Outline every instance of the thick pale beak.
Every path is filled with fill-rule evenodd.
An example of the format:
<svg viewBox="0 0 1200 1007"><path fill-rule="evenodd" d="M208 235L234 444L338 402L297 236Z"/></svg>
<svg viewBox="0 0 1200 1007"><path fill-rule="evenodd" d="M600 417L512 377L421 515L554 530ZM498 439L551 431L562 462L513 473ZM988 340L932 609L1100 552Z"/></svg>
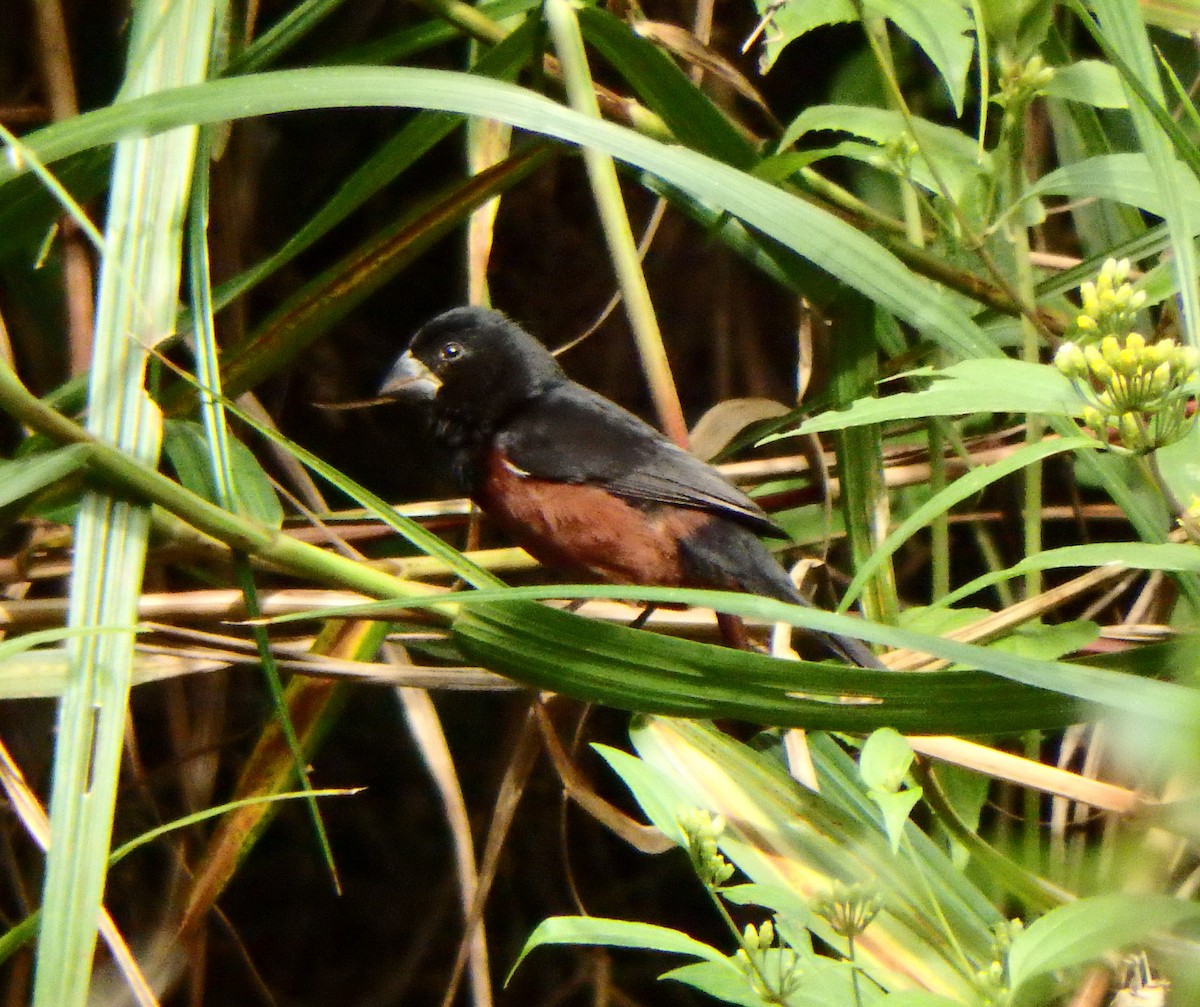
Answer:
<svg viewBox="0 0 1200 1007"><path fill-rule="evenodd" d="M389 398L407 398L430 399L434 398L442 385L441 380L421 361L409 351L403 354L386 377L379 390L379 396Z"/></svg>

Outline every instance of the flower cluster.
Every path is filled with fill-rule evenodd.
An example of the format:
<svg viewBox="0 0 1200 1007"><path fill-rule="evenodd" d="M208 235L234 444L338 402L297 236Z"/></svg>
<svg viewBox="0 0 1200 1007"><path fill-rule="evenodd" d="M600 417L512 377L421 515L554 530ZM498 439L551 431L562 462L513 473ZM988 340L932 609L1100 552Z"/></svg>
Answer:
<svg viewBox="0 0 1200 1007"><path fill-rule="evenodd" d="M1042 93L1052 80L1055 72L1053 66L1048 66L1040 55L1035 55L1025 62L1008 62L1001 67L998 99L1007 109L1021 108L1028 104L1034 97Z"/></svg>
<svg viewBox="0 0 1200 1007"><path fill-rule="evenodd" d="M763 1000L772 1003L785 1003L799 987L803 979L803 959L793 949L782 943L776 948L776 932L772 920L767 919L760 927L747 923L742 935L741 946L733 958L753 991Z"/></svg>
<svg viewBox="0 0 1200 1007"><path fill-rule="evenodd" d="M1065 342L1055 354L1054 365L1073 382L1086 403L1082 416L1084 424L1100 439L1134 453L1146 453L1178 440L1191 425L1189 385L1200 373L1200 352L1166 337L1150 344L1139 332L1131 331L1136 312L1145 302L1144 292L1135 292L1128 281L1129 262L1107 260L1096 282L1081 285L1082 308L1075 321L1076 340Z"/></svg>
<svg viewBox="0 0 1200 1007"><path fill-rule="evenodd" d="M1123 336L1132 330L1136 313L1146 302L1145 291L1135 291L1128 281L1131 267L1129 259L1116 260L1111 258L1104 263L1095 282L1087 281L1080 285L1081 311L1075 320L1076 331L1085 339L1095 339L1107 335Z"/></svg>
<svg viewBox="0 0 1200 1007"><path fill-rule="evenodd" d="M883 907L882 899L875 888L860 883L850 884L838 882L826 897L813 906L814 913L826 920L835 933L844 938L853 938L862 934L870 925Z"/></svg>
<svg viewBox="0 0 1200 1007"><path fill-rule="evenodd" d="M1009 1003L1008 960L1013 940L1024 930L1024 923L1019 918L1000 922L991 928L993 960L986 966L975 973L975 983L982 1002L989 1006Z"/></svg>
<svg viewBox="0 0 1200 1007"><path fill-rule="evenodd" d="M725 827L724 818L701 809L694 809L679 816L678 822L684 834L686 846L693 868L701 881L708 889L716 889L731 877L735 869L718 849L717 842Z"/></svg>

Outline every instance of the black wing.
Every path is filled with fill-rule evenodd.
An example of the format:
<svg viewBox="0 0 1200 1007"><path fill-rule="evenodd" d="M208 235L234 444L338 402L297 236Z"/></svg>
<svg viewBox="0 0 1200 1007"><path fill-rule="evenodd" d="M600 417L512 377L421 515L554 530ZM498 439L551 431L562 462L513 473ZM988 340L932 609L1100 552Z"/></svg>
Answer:
<svg viewBox="0 0 1200 1007"><path fill-rule="evenodd" d="M561 482L598 484L631 501L668 504L718 513L760 534L786 539L786 533L753 501L704 462L673 444L645 422L603 397L571 381L549 389L504 422L496 444L513 464L534 477Z"/></svg>

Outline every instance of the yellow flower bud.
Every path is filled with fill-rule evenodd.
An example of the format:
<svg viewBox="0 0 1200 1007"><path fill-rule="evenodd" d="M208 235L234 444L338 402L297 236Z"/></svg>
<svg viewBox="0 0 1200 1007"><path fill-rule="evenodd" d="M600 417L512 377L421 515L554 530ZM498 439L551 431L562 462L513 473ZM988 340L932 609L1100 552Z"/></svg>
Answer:
<svg viewBox="0 0 1200 1007"><path fill-rule="evenodd" d="M1153 371L1149 385L1149 391L1152 396L1163 396L1172 386L1171 366L1168 362L1164 362L1157 367Z"/></svg>
<svg viewBox="0 0 1200 1007"><path fill-rule="evenodd" d="M1103 433L1106 428L1106 421L1104 416L1099 410L1092 406L1087 406L1083 409L1081 417L1085 425L1099 433Z"/></svg>
<svg viewBox="0 0 1200 1007"><path fill-rule="evenodd" d="M1145 351L1144 356L1146 366L1153 369L1163 363L1170 362L1174 356L1175 344L1171 339L1162 339L1148 346Z"/></svg>
<svg viewBox="0 0 1200 1007"><path fill-rule="evenodd" d="M1182 367L1188 375L1187 380L1191 380L1200 366L1200 351L1191 346L1181 347L1180 354L1180 359Z"/></svg>
<svg viewBox="0 0 1200 1007"><path fill-rule="evenodd" d="M1140 420L1140 415L1132 412L1125 412L1120 415L1117 425L1118 432L1124 445L1132 449L1138 449L1146 446L1146 440Z"/></svg>
<svg viewBox="0 0 1200 1007"><path fill-rule="evenodd" d="M1054 360L1055 366L1065 375L1070 378L1082 377L1086 376L1088 368L1086 358L1078 345L1069 341L1061 345L1055 355Z"/></svg>

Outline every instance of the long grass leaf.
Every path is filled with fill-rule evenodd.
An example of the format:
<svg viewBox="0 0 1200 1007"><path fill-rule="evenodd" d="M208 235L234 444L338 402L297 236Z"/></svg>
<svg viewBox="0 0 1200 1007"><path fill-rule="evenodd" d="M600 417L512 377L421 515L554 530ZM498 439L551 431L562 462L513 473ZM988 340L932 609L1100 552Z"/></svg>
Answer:
<svg viewBox="0 0 1200 1007"><path fill-rule="evenodd" d="M313 108L379 107L417 107L491 117L517 127L594 148L646 170L712 206L721 207L802 256L944 346L956 356L997 356L1001 353L948 291L914 275L892 254L851 225L811 203L696 152L656 141L623 127L580 114L522 88L445 71L392 68L318 68L301 71L282 71L218 81L101 109L26 136L25 142L46 162L110 142L130 131L160 131L182 123L205 122ZM0 163L0 185L22 173L20 169Z"/></svg>
<svg viewBox="0 0 1200 1007"><path fill-rule="evenodd" d="M51 834L57 838L49 849L34 991L35 1007L81 1007L86 1002L104 885L126 715L139 595L150 521L149 506L93 491L85 495L77 523L68 627L101 628L109 631L68 641L73 659L60 708L51 797ZM185 128L158 136L123 140L117 147L97 313L95 362L91 374L88 427L93 435L149 465L157 461L162 421L142 386L148 351L173 325L180 276L182 221L190 179L197 130ZM136 5L127 75L122 91L125 98L205 78L217 0L190 0L162 8L148 2Z"/></svg>

